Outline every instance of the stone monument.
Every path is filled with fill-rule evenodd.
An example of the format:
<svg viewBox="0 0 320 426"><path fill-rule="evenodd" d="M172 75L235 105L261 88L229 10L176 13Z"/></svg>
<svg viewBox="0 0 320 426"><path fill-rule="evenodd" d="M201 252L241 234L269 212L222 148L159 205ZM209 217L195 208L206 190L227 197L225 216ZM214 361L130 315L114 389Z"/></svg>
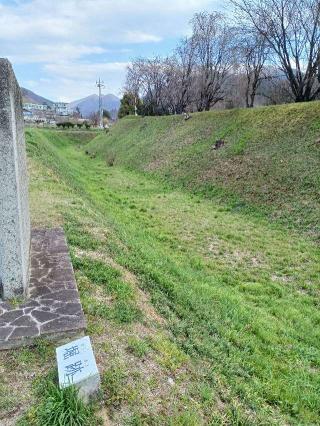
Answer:
<svg viewBox="0 0 320 426"><path fill-rule="evenodd" d="M20 89L9 61L1 58L0 63L0 297L7 299L22 295L26 292L28 280L30 237L30 227L28 197L28 185L27 172L24 127Z"/></svg>
<svg viewBox="0 0 320 426"><path fill-rule="evenodd" d="M8 349L16 346L33 344L35 338L42 336L49 338L64 338L73 335L82 335L86 325L73 270L63 229L33 229L30 233L30 225L28 199L28 185L24 128L21 93L11 65L8 60L0 58L0 349ZM10 304L10 300L15 298L15 305ZM17 307L17 301L21 298L21 304Z"/></svg>

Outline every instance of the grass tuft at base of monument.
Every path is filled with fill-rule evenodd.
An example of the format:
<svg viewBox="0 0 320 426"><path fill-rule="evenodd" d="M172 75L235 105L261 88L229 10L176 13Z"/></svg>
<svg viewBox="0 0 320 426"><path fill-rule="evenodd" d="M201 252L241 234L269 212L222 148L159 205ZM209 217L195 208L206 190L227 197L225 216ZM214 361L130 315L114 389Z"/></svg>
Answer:
<svg viewBox="0 0 320 426"><path fill-rule="evenodd" d="M16 426L67 426L97 426L102 424L102 420L95 415L95 408L93 404L85 405L78 395L78 390L74 385L60 390L57 384L57 379L56 374L49 374L47 378L38 381L35 392L38 398L38 402L36 406L28 410L27 414L18 421Z"/></svg>
<svg viewBox="0 0 320 426"><path fill-rule="evenodd" d="M320 355L319 270L320 252L314 240L248 209L235 209L227 198L213 201L181 189L175 189L157 178L117 166L108 167L105 160L87 156L85 142L72 140L62 132L34 129L27 136L31 176L30 185L33 224L37 226L63 226L67 236L80 294L102 382L102 397L96 412L107 424L193 426L213 424L230 425L309 425L318 423L320 407L319 388ZM0 354L0 395L10 395L10 400L0 400L0 424L10 425L25 412L42 404L38 399L34 384L55 366L54 344L41 345Z"/></svg>

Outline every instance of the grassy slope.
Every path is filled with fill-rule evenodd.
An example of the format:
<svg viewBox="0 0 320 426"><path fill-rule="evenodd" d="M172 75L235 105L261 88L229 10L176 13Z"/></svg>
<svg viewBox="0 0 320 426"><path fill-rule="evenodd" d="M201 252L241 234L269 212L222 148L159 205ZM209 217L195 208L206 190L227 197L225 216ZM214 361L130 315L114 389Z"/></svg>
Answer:
<svg viewBox="0 0 320 426"><path fill-rule="evenodd" d="M319 322L319 249L312 241L280 226L272 226L259 215L248 215L242 210L230 209L230 204L216 203L180 190L175 190L145 175L117 167L107 167L102 159L85 156L83 148L61 132L30 130L27 135L32 174L31 187L33 222L37 225L63 224L67 233L82 298L103 379L104 401L113 420L121 424L197 425L212 424L318 424L320 407L319 388L320 347ZM6 364L6 377L16 373L15 361L23 358L27 371L33 371L40 362L32 350L8 356ZM121 126L136 127L135 121L125 120ZM14 397L19 390L10 388L14 408ZM46 370L54 362L46 357ZM147 303L150 294L152 304Z"/></svg>
<svg viewBox="0 0 320 426"><path fill-rule="evenodd" d="M134 118L123 119L114 127L108 135L96 139L89 145L91 152L99 152L109 161L115 159L115 164L143 171L152 172L176 185L194 190L216 200L228 201L231 207L236 210L258 210L283 223L290 227L294 226L319 239L320 225L320 142L316 143L320 136L320 101L308 104L288 105L247 110L233 110L193 114L192 118L185 122L181 116ZM226 145L217 151L212 149L213 144L220 138L225 139Z"/></svg>

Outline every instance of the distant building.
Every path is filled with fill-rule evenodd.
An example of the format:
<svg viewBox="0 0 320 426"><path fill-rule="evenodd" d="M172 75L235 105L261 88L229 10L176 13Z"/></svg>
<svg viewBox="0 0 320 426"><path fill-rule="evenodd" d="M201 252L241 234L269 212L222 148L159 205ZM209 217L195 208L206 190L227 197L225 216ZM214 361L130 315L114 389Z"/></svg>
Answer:
<svg viewBox="0 0 320 426"><path fill-rule="evenodd" d="M26 123L42 123L53 124L56 122L55 119L55 115L54 111L50 108L46 110L42 110L36 109L31 110L23 108L23 116Z"/></svg>
<svg viewBox="0 0 320 426"><path fill-rule="evenodd" d="M56 102L51 105L30 103L23 103L23 115L26 122L37 123L43 123L52 124L56 122L57 117L63 117L69 116L70 112L68 108L68 104L64 102Z"/></svg>
<svg viewBox="0 0 320 426"><path fill-rule="evenodd" d="M63 116L68 116L70 112L69 111L68 107L68 103L62 102L57 102L53 104L53 108L56 114L56 115Z"/></svg>
<svg viewBox="0 0 320 426"><path fill-rule="evenodd" d="M33 113L30 110L23 108L23 116L26 121L31 121L32 117L33 117Z"/></svg>
<svg viewBox="0 0 320 426"><path fill-rule="evenodd" d="M45 111L49 109L49 106L45 104L26 103L23 103L23 109L31 111Z"/></svg>

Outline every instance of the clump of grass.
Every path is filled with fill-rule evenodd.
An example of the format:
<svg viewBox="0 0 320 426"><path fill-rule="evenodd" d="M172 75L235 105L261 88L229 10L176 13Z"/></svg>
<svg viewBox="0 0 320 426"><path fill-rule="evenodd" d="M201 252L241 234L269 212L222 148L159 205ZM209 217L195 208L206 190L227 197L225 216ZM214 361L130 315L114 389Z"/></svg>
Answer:
<svg viewBox="0 0 320 426"><path fill-rule="evenodd" d="M90 335L96 335L100 336L104 334L106 329L104 322L97 320L97 318L95 317L89 318L91 317L87 318L88 322L87 327L87 333Z"/></svg>
<svg viewBox="0 0 320 426"><path fill-rule="evenodd" d="M141 358L145 357L150 350L150 347L148 343L144 340L135 337L131 337L128 341L128 347L129 351L139 358Z"/></svg>
<svg viewBox="0 0 320 426"><path fill-rule="evenodd" d="M127 379L126 375L124 371L121 367L117 366L113 366L105 372L102 378L102 388L106 396L107 405L119 406L126 397L126 389Z"/></svg>
<svg viewBox="0 0 320 426"><path fill-rule="evenodd" d="M140 309L136 307L132 301L128 300L123 300L115 301L112 306L108 306L108 305L102 302L98 302L91 298L83 304L85 313L94 316L102 318L106 320L113 320L119 323L123 324L138 321L142 318L142 313Z"/></svg>
<svg viewBox="0 0 320 426"><path fill-rule="evenodd" d="M14 395L7 390L9 389L5 384L1 383L0 384L0 412L3 413L9 413L15 406L17 402Z"/></svg>
<svg viewBox="0 0 320 426"><path fill-rule="evenodd" d="M83 273L90 279L90 281L96 284L106 286L106 288L110 285L114 285L116 279L119 279L121 275L119 271L101 261L93 260L89 258L85 257L80 258L78 257L73 257L73 264L75 269L79 269Z"/></svg>
<svg viewBox="0 0 320 426"><path fill-rule="evenodd" d="M247 142L246 138L243 137L234 143L234 144L231 149L232 154L235 155L240 155L244 154L246 146L247 146Z"/></svg>
<svg viewBox="0 0 320 426"><path fill-rule="evenodd" d="M157 336L157 337L153 339L151 344L153 349L158 352L158 360L161 365L166 368L173 372L180 368L186 362L188 358L186 354L181 350L179 348L175 343L161 336Z"/></svg>
<svg viewBox="0 0 320 426"><path fill-rule="evenodd" d="M148 415L144 413L135 413L127 419L126 424L128 426L142 426L152 424L159 424L161 423L157 422L158 419L153 416Z"/></svg>
<svg viewBox="0 0 320 426"><path fill-rule="evenodd" d="M120 323L129 323L141 320L142 316L142 314L141 310L134 305L134 304L129 301L123 301L119 300L121 301L116 302L113 308L113 316L114 320Z"/></svg>
<svg viewBox="0 0 320 426"><path fill-rule="evenodd" d="M204 423L200 420L199 413L196 412L191 410L187 410L187 411L178 414L174 416L169 420L168 425L171 426L198 426ZM239 423L232 423L235 425L242 425Z"/></svg>
<svg viewBox="0 0 320 426"><path fill-rule="evenodd" d="M141 310L135 305L135 297L133 289L131 285L121 279L121 273L116 269L108 265L103 262L84 257L83 258L73 257L73 264L75 269L79 270L94 284L96 284L102 287L106 293L112 295L114 299L111 307L104 303L95 301L90 299L87 304L84 300L84 308L87 313L106 319L112 319L119 323L129 323L140 320L142 316Z"/></svg>
<svg viewBox="0 0 320 426"><path fill-rule="evenodd" d="M60 389L52 383L48 386L46 397L42 404L37 408L36 415L38 424L42 426L58 426L62 425L83 426L91 426L101 424L95 417L92 407L85 405L78 395L78 390L73 386L62 389Z"/></svg>
<svg viewBox="0 0 320 426"><path fill-rule="evenodd" d="M107 159L106 162L109 167L112 167L114 165L115 161L115 156L111 154Z"/></svg>
<svg viewBox="0 0 320 426"><path fill-rule="evenodd" d="M92 403L87 405L79 398L78 390L75 386L71 386L61 389L52 380L48 379L41 381L36 384L36 395L40 398L40 402L29 410L25 416L18 421L17 426L97 426L102 424L100 419L96 416Z"/></svg>
<svg viewBox="0 0 320 426"><path fill-rule="evenodd" d="M14 308L18 308L20 304L22 304L24 300L23 297L16 297L10 300L10 302L11 306Z"/></svg>
<svg viewBox="0 0 320 426"><path fill-rule="evenodd" d="M86 230L84 230L80 223L69 215L64 215L67 220L64 226L65 231L67 236L68 242L71 246L75 246L85 250L91 249L93 250L98 248L102 243L91 236Z"/></svg>

